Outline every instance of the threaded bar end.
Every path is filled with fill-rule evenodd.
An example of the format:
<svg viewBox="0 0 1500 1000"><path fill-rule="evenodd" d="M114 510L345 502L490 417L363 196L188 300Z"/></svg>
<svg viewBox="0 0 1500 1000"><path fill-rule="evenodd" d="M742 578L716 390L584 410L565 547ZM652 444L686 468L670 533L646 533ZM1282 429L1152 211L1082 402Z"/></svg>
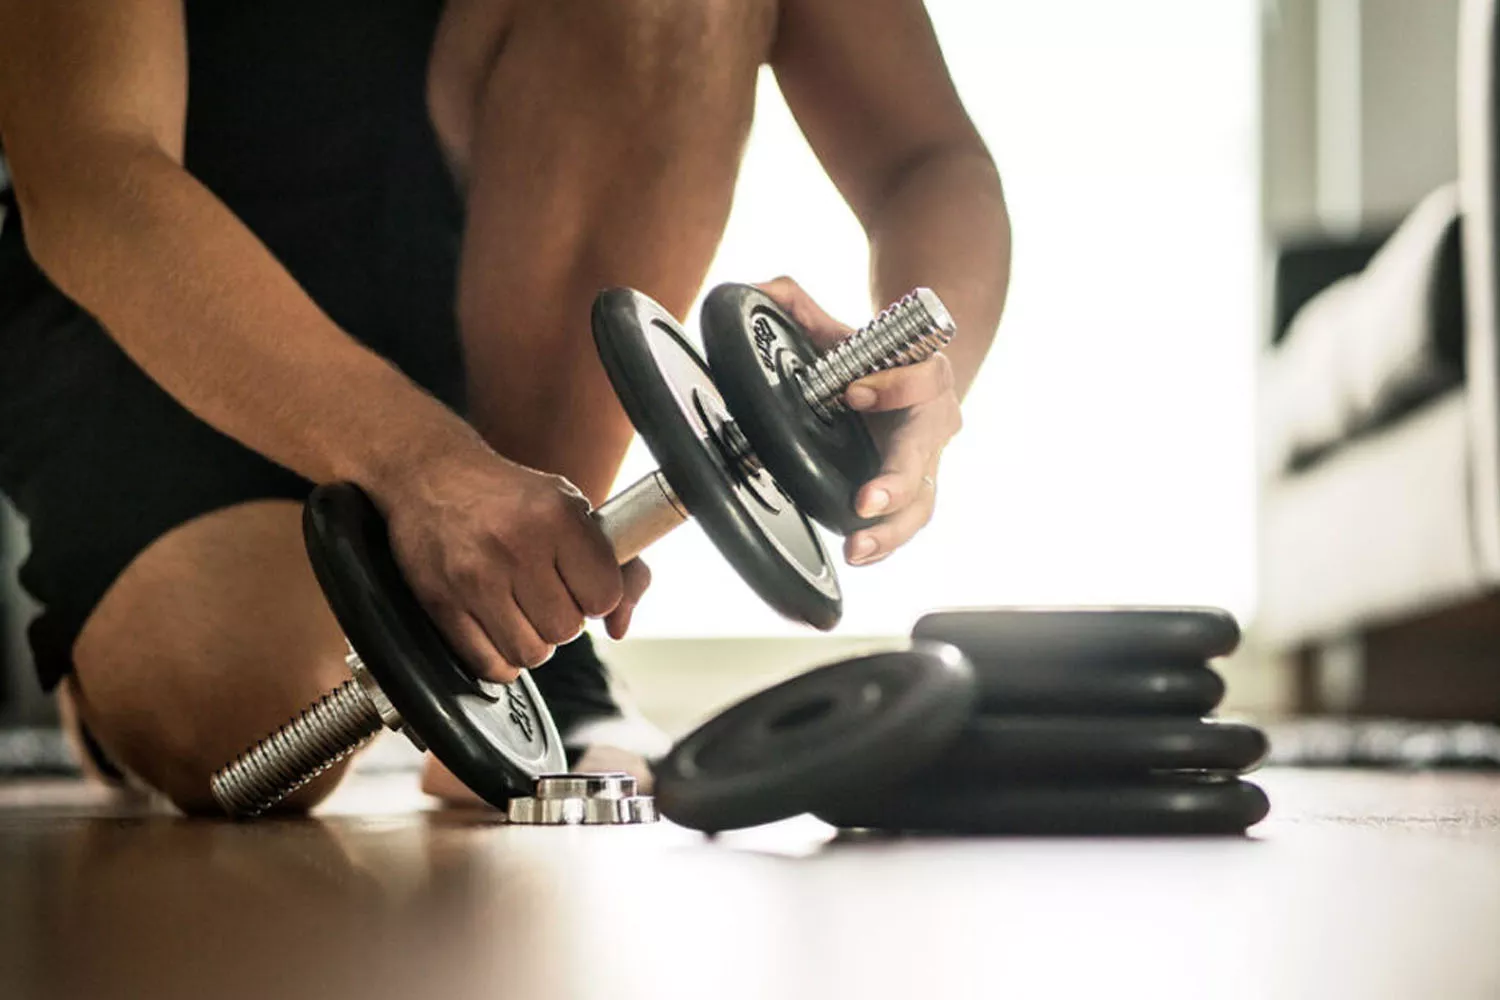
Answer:
<svg viewBox="0 0 1500 1000"><path fill-rule="evenodd" d="M848 386L859 379L883 370L918 363L946 347L957 332L950 315L936 294L927 288L918 288L883 311L866 326L832 348L800 372L803 396L807 403L825 416L842 409L841 396Z"/></svg>
<svg viewBox="0 0 1500 1000"><path fill-rule="evenodd" d="M261 740L215 774L210 785L214 798L227 814L237 817L252 817L264 812L356 751L384 726L378 709L357 680L351 679L326 695L281 728Z"/></svg>

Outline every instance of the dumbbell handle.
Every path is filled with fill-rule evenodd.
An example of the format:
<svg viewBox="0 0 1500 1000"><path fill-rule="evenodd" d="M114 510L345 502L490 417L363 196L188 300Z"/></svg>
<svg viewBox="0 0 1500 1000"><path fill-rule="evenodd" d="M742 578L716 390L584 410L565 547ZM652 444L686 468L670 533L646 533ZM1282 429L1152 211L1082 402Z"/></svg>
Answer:
<svg viewBox="0 0 1500 1000"><path fill-rule="evenodd" d="M614 550L621 566L634 558L650 545L687 520L689 515L664 475L658 470L654 470L604 502L592 515Z"/></svg>

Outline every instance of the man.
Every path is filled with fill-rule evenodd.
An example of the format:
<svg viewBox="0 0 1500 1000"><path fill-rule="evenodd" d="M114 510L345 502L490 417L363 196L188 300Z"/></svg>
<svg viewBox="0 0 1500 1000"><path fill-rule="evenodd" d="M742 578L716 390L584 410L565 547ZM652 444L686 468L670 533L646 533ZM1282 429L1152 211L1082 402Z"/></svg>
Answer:
<svg viewBox="0 0 1500 1000"><path fill-rule="evenodd" d="M691 304L723 232L762 64L769 63L813 148L868 232L877 304L924 283L940 293L963 333L949 355L851 387L849 404L871 414L886 463L856 502L881 523L847 540L848 561L869 564L909 540L931 515L938 459L1000 316L1008 276L1009 232L998 176L951 85L921 0L111 0L0 0L0 132L17 210L0 235L0 485L29 520L33 547L22 580L45 608L30 634L44 683L59 684L96 753L193 811L210 808L209 777L216 768L346 676L340 634L317 589L300 544L299 503L313 481L355 480L387 515L394 552L426 609L477 674L503 682L560 654L535 676L573 744L619 713L581 628L593 616L621 637L649 578L639 560L620 569L587 512L609 489L632 433L591 348L588 304L603 286L639 287L680 316ZM787 278L765 287L825 341L846 333ZM340 779L337 769L298 793L294 808L316 803ZM451 778L431 767L427 788L458 796Z"/></svg>

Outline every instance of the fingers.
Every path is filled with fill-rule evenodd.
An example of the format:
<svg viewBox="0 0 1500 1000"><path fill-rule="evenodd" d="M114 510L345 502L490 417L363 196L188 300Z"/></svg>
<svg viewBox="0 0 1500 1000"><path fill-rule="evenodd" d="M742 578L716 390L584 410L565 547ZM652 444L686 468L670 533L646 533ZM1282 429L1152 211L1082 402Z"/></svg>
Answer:
<svg viewBox="0 0 1500 1000"><path fill-rule="evenodd" d="M884 558L908 541L930 521L935 508L934 489L924 489L913 502L870 528L860 530L846 539L844 548L846 560L852 565L868 565Z"/></svg>
<svg viewBox="0 0 1500 1000"><path fill-rule="evenodd" d="M481 678L500 683L511 683L519 677L521 668L502 656L482 626L469 614L453 608L444 608L433 611L433 619L440 631L453 647L456 654Z"/></svg>
<svg viewBox="0 0 1500 1000"><path fill-rule="evenodd" d="M519 581L515 596L517 604L539 637L544 641L555 646L573 640L583 629L585 616L559 574L538 574Z"/></svg>
<svg viewBox="0 0 1500 1000"><path fill-rule="evenodd" d="M511 593L505 593L503 597L492 597L486 600L472 602L477 610L475 616L506 662L527 668L538 667L548 661L555 651L555 644L543 639Z"/></svg>
<svg viewBox="0 0 1500 1000"><path fill-rule="evenodd" d="M608 541L588 514L588 503L579 493L575 500L552 509L535 528L553 539L557 547L551 554L533 549L519 561L527 571L511 575L510 586L491 586L474 592L483 599L477 614L505 660L529 668L539 666L551 658L557 645L570 641L583 631L585 617L602 617L616 610L625 592L622 574Z"/></svg>
<svg viewBox="0 0 1500 1000"><path fill-rule="evenodd" d="M892 501L885 507L889 512L879 523L856 532L844 540L844 558L849 559L850 565L866 565L891 554L892 550L906 543L931 520L936 506L936 478L918 471L914 482L905 474L883 475L867 484L861 492L861 501L871 493L889 493Z"/></svg>
<svg viewBox="0 0 1500 1000"><path fill-rule="evenodd" d="M820 307L805 290L791 277L781 276L756 286L778 303L795 320L804 327L818 349L825 349L846 338L854 332L853 328L836 320Z"/></svg>
<svg viewBox="0 0 1500 1000"><path fill-rule="evenodd" d="M606 630L611 638L617 640L624 638L628 631L629 625L635 609L650 583L651 575L649 568L640 558L632 560L622 568L624 594L619 604L605 620Z"/></svg>
<svg viewBox="0 0 1500 1000"><path fill-rule="evenodd" d="M932 489L927 480L936 468L941 454L961 423L956 402L948 396L937 401L894 414L884 415L884 424L888 428L881 474L863 485L856 497L855 508L860 516L868 518L893 515L919 498L923 490Z"/></svg>
<svg viewBox="0 0 1500 1000"><path fill-rule="evenodd" d="M938 400L953 393L955 382L954 373L946 356L939 353L915 365L900 367L877 373L858 380L846 390L844 398L850 408L862 412L878 412L907 409Z"/></svg>
<svg viewBox="0 0 1500 1000"><path fill-rule="evenodd" d="M883 519L878 524L854 533L845 542L845 556L852 565L865 565L884 557L906 542L930 521L935 507L935 473L942 452L960 424L956 400L950 395L887 416L890 426L881 474L862 486L856 498L856 510L862 517Z"/></svg>
<svg viewBox="0 0 1500 1000"><path fill-rule="evenodd" d="M596 618L608 615L618 606L624 593L622 573L610 544L596 523L586 513L578 512L581 530L570 530L563 535L556 557L557 573L577 607L587 617Z"/></svg>

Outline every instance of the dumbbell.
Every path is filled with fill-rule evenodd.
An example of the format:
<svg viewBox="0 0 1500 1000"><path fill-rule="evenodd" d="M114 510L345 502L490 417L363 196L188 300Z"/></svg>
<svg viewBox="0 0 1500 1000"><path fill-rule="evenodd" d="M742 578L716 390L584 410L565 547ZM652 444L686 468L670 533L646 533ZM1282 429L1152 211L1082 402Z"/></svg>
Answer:
<svg viewBox="0 0 1500 1000"><path fill-rule="evenodd" d="M623 408L660 466L605 502L593 515L622 564L692 516L757 595L786 617L825 631L837 624L843 608L837 574L809 516L844 534L867 524L852 511L855 492L879 471L879 455L861 417L844 409L839 397L851 382L877 371L922 360L946 345L955 333L951 318L933 292L918 288L829 352L819 355L804 329L765 294L749 285L723 285L708 294L701 318L707 362L668 311L639 291L613 288L598 295L591 314L596 349ZM435 756L473 791L520 822L633 822L655 817L626 776L569 776L559 734L529 673L507 686L474 678L426 615L396 565L382 515L358 486L342 482L316 487L303 509L304 540L316 577L347 640L351 678L217 772L211 782L214 798L230 816L252 816L269 808L356 750L383 728L395 729Z"/></svg>
<svg viewBox="0 0 1500 1000"><path fill-rule="evenodd" d="M676 744L655 769L657 802L664 815L684 826L716 832L812 812L836 826L957 833L1239 833L1265 817L1269 805L1262 790L1238 777L1264 759L1268 748L1264 734L1250 726L1203 720L1224 694L1224 684L1205 662L1234 650L1240 632L1232 617L1218 609L1115 607L960 611L925 615L905 647L830 665L774 686L715 716Z"/></svg>

